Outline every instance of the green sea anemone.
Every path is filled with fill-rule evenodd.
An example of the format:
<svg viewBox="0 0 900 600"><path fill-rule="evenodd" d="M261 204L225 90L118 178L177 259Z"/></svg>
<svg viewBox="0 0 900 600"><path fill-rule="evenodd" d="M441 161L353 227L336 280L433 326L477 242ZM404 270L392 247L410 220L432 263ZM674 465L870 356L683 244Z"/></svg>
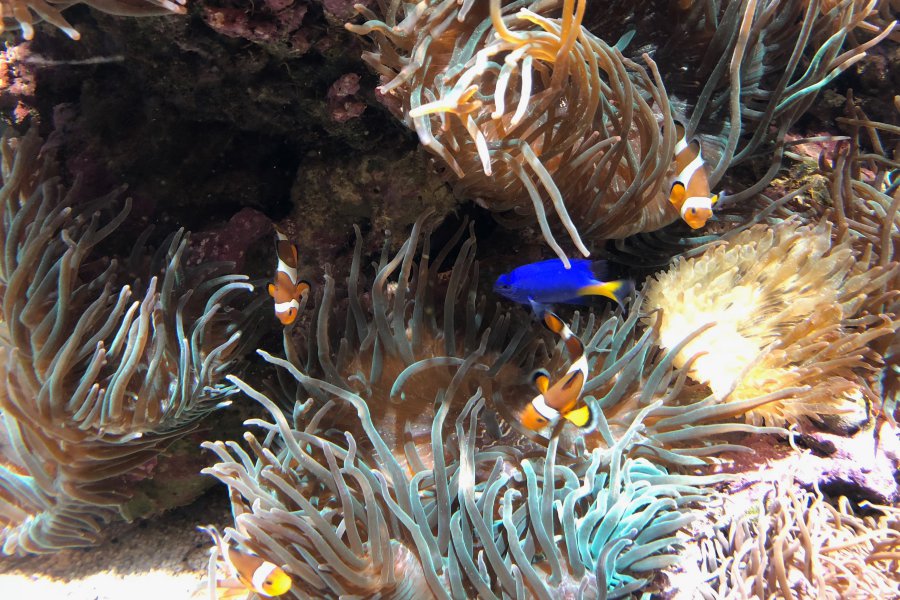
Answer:
<svg viewBox="0 0 900 600"><path fill-rule="evenodd" d="M694 517L688 505L706 497L698 486L722 478L672 474L639 455L641 445L655 445L644 432L644 418L661 405L637 406L620 425L603 426L609 442L587 450L579 435L529 436L516 423L518 409L534 395L525 383L535 365L557 366L565 352L536 324L489 305L479 293L474 236L459 242L465 227L434 256L424 217L395 256L382 255L369 293L360 290L362 244L358 242L349 278L347 301L337 298L332 275L327 275L316 322L294 332L301 344L286 336L286 360L261 352L266 361L279 366L280 391L265 393L238 378L231 380L268 410L272 419L247 421L264 433L243 436L249 450L235 442L206 443L221 461L206 471L231 487L235 539L291 572L299 596L337 597L342 594L454 598L480 597L553 598L560 592L591 597L619 597L648 586L652 572L676 560L677 532ZM607 347L611 370L623 369L610 399L641 379L642 370L623 366L643 362L646 339L634 350L616 324L621 315L600 319L586 314L573 327L596 330L591 345ZM335 329L329 319L343 307L348 319ZM593 384L596 390L610 382L609 372ZM449 270L443 266L451 250L457 253ZM669 380L656 374L647 385ZM334 331L341 331L338 345L332 343ZM630 332L636 318L623 329Z"/></svg>

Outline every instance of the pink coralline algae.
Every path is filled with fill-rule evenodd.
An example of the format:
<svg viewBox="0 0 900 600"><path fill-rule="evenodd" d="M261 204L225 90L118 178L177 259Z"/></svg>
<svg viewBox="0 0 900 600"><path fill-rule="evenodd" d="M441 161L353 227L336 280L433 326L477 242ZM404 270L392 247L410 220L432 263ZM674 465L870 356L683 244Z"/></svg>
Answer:
<svg viewBox="0 0 900 600"><path fill-rule="evenodd" d="M250 208L244 208L233 216L227 222L215 226L207 230L192 234L191 241L191 251L188 261L191 265L214 261L228 261L233 263L236 269L241 270L247 250L260 239L271 232L272 225L268 218L260 212Z"/></svg>
<svg viewBox="0 0 900 600"><path fill-rule="evenodd" d="M309 5L298 0L263 0L263 2L254 4L253 8L228 6L204 6L204 20L216 31L229 37L242 38L261 43L276 43L282 41L290 42L292 49L304 54L310 46L305 34L300 30Z"/></svg>
<svg viewBox="0 0 900 600"><path fill-rule="evenodd" d="M356 96L360 88L360 75L353 73L349 73L342 76L332 84L327 94L328 107L332 119L340 124L361 116L367 105Z"/></svg>
<svg viewBox="0 0 900 600"><path fill-rule="evenodd" d="M340 21L345 21L353 18L356 14L355 5L360 5L368 8L372 4L371 0L322 0L322 5L326 12Z"/></svg>

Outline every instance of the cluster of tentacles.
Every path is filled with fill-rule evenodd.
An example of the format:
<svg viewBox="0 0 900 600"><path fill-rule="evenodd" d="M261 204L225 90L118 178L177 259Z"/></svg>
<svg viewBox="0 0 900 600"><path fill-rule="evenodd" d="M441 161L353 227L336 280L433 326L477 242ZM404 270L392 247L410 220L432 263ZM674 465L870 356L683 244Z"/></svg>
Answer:
<svg viewBox="0 0 900 600"><path fill-rule="evenodd" d="M0 298L2 305L0 344L3 372L0 412L4 427L5 463L0 466L0 541L4 553L33 553L91 544L106 523L123 513L136 483L151 476L158 456L235 390L222 380L244 351L239 325L247 319L233 306L235 294L252 289L245 276L228 274L221 265L187 268L184 264L188 238L182 230L169 237L148 265L144 259L144 240L137 240L132 256L123 263L105 258L97 249L126 219L130 202L110 217L104 214L119 202L118 192L91 202L78 201L78 184L67 190L53 174L54 160L41 152L41 141L33 132L21 138L2 138L2 186L0 190ZM155 275L126 284L119 283L129 271Z"/></svg>
<svg viewBox="0 0 900 600"><path fill-rule="evenodd" d="M564 260L567 254L554 233L557 221L547 217L552 209L577 250L587 256L600 241L657 230L679 218L667 198L676 170L672 160L677 141L673 119L684 121L688 138L701 137L711 185L718 185L727 169L765 150L772 155L771 168L754 185L731 196L731 203L746 202L769 184L781 163L786 133L829 81L865 56L866 51L892 32L895 23L871 25L864 20L878 16L870 2L751 2L737 1L693 3L662 24L666 31L622 31L623 18L642 26L652 12L665 16L668 10L653 3L612 10L590 8L584 0L467 2L460 0L432 0L422 3L380 1L381 14L359 6L366 22L347 27L374 40L376 48L363 57L383 80L378 90L393 113L417 133L422 145L443 161L455 177L457 194L485 204L509 225L537 224L551 249ZM633 33L636 47L672 58L660 66L646 53L634 60L623 54ZM842 53L846 36L862 27L876 33Z"/></svg>
<svg viewBox="0 0 900 600"><path fill-rule="evenodd" d="M895 239L896 199L885 193L883 168L871 184L860 179L858 146L839 154L829 172L836 208L828 215L791 213L785 205L809 192L808 186L791 192L760 215L760 225L737 228L694 258L678 260L629 303L628 312L591 309L561 313L584 344L589 366L584 398L598 416L590 432L564 423L552 431L531 432L518 423L518 412L533 395L528 377L537 366L562 373L571 361L562 341L549 335L521 310L495 305L481 293L475 235L464 226L435 252L428 217L422 217L398 252L391 256L388 241L367 288L360 235L344 287L328 271L313 321L284 334L285 359L262 353L278 370L278 385L267 390L235 378L234 383L265 407L271 418L247 421L258 433L245 433L244 442L208 442L221 461L206 471L230 486L235 523L229 537L287 567L297 578L298 596L381 595L393 597L552 597L559 591L585 597L617 597L654 588L652 572L678 562L685 527L697 518L693 507L716 496L711 485L731 477L704 468L748 449L744 435L790 435L781 425L811 427L853 410L855 428L877 411L878 380L897 338ZM812 582L833 552L866 544L873 561L895 560L894 537L850 532L845 545L802 536L811 521L795 515L771 530L782 560L804 567ZM739 558L721 563L702 591L739 589L765 596L778 589L790 567L768 560L757 541L740 543ZM793 493L786 507L849 512ZM852 589L846 577L837 571L815 585ZM802 556L786 537L797 532L810 549ZM868 575L859 585L881 589ZM745 519L730 532L750 531ZM742 359L726 370L721 360ZM708 346L729 339L728 348Z"/></svg>
<svg viewBox="0 0 900 600"><path fill-rule="evenodd" d="M19 30L27 41L34 37L34 26L37 22L44 21L53 25L75 40L80 39L80 34L66 19L62 14L63 10L75 4L83 3L97 10L113 15L134 17L139 16L154 16L170 14L186 14L185 0L1 0L0 5L0 15L4 31Z"/></svg>

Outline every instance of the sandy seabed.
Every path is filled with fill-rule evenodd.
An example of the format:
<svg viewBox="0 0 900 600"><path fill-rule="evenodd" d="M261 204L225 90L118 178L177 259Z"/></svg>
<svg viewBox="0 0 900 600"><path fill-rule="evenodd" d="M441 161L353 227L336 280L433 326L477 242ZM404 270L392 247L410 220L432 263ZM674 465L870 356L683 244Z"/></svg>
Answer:
<svg viewBox="0 0 900 600"><path fill-rule="evenodd" d="M25 557L0 557L0 600L187 600L193 598L206 598L205 594L195 595L205 580L210 544L209 536L195 529L198 525L213 524L221 528L232 522L225 490L216 488L191 505L148 520L110 526L106 539L95 548L67 550L55 554Z"/></svg>

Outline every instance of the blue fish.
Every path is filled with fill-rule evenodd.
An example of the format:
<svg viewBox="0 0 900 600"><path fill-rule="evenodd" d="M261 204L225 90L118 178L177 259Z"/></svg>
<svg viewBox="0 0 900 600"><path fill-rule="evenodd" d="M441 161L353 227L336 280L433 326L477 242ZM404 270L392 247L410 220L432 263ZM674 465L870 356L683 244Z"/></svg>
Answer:
<svg viewBox="0 0 900 600"><path fill-rule="evenodd" d="M493 287L495 292L517 303L530 304L537 314L543 314L546 305L555 303L584 304L586 296L603 296L614 300L621 306L634 287L630 280L603 281L607 277L605 262L586 259L570 259L571 268L566 269L561 259L551 259L521 266L506 274L500 276Z"/></svg>

